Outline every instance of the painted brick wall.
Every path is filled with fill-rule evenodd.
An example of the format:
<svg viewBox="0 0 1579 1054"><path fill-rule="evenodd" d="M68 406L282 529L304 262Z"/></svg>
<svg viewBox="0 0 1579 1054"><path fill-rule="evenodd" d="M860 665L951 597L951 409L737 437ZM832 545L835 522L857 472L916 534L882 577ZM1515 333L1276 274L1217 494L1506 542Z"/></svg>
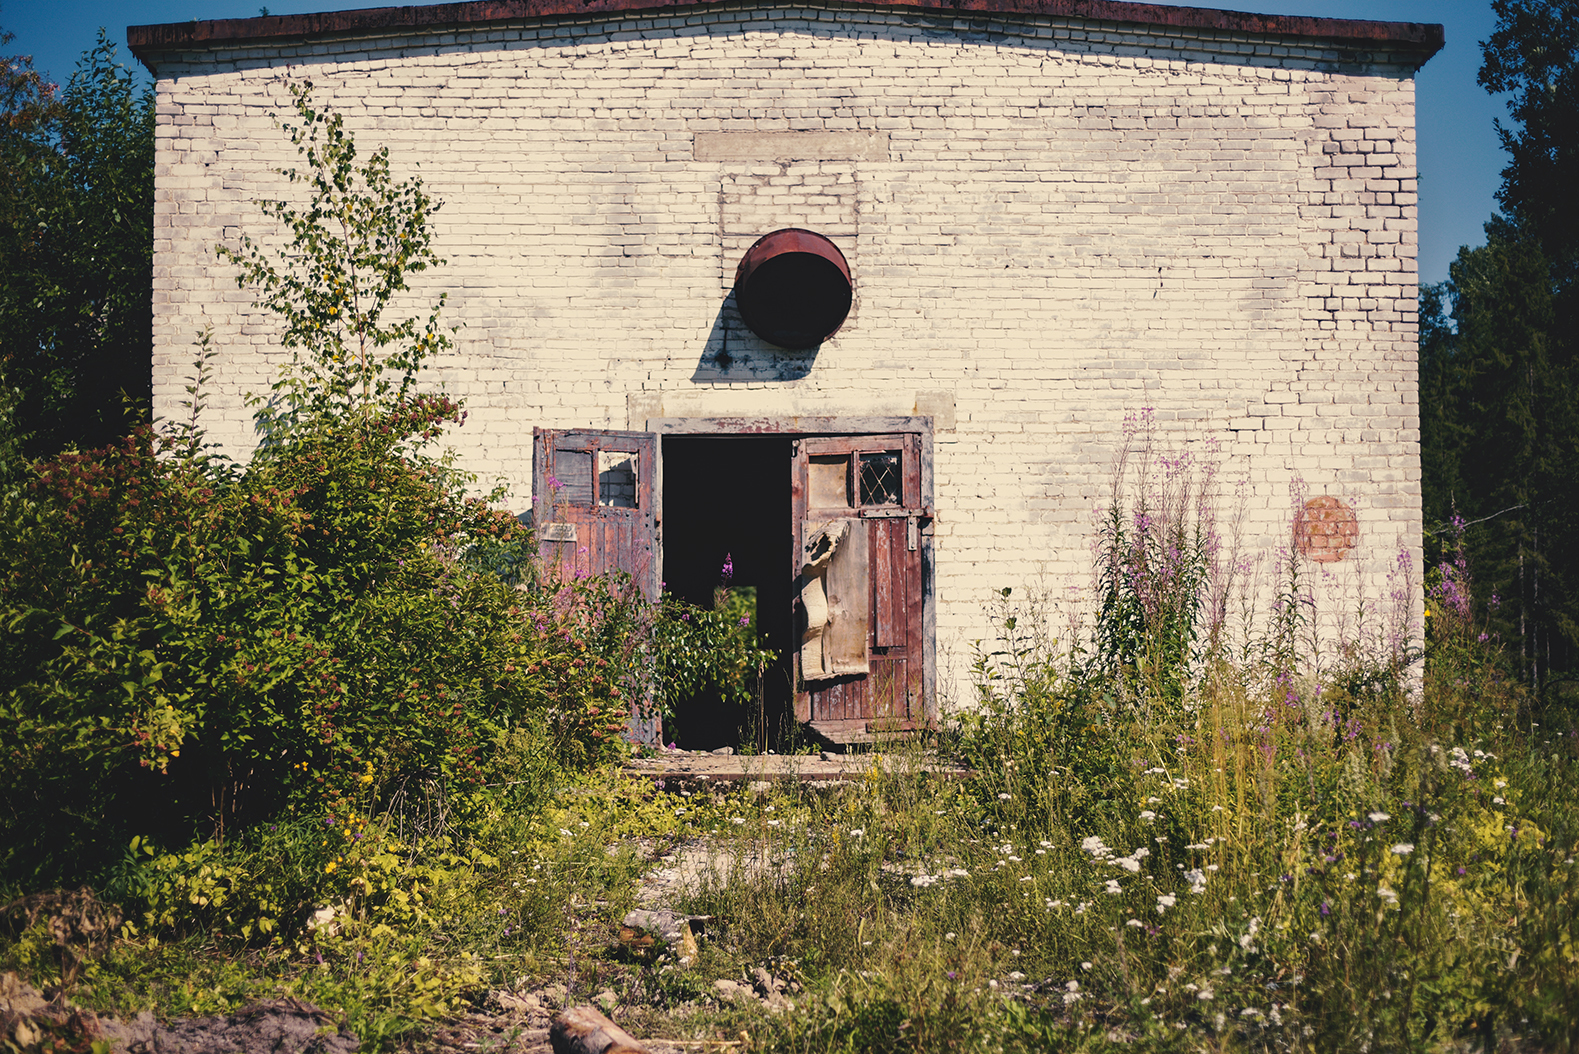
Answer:
<svg viewBox="0 0 1579 1054"><path fill-rule="evenodd" d="M309 78L367 149L388 145L398 175L418 171L438 198L441 269L419 277L416 303L448 290L457 349L434 373L472 412L453 440L465 466L508 483L513 508L529 506L532 426L639 427L646 417L937 413L935 546L942 681L959 683L971 641L989 634L982 606L991 589L1039 584L1059 594L1088 582L1097 507L1107 495L1127 416L1150 407L1160 444L1219 451L1226 503L1242 509L1245 550L1273 557L1291 544L1299 502L1328 495L1354 511L1353 549L1319 565L1318 604L1348 612L1361 592L1385 604L1400 550L1418 569L1420 521L1416 372L1416 183L1412 65L1400 57L1273 39L1040 18L963 20L878 9L744 6L659 17L544 21L407 37L359 37L160 56L155 253L155 409L176 417L197 331L210 324L223 355L210 399L210 432L240 452L252 442L245 393L266 391L278 364L274 325L213 255L214 244L269 231L251 201L287 193L275 170L293 160L276 120L288 110L287 78ZM822 230L847 253L858 289L850 321L812 357L773 350L746 331L726 298L739 255L762 232L791 224Z"/></svg>

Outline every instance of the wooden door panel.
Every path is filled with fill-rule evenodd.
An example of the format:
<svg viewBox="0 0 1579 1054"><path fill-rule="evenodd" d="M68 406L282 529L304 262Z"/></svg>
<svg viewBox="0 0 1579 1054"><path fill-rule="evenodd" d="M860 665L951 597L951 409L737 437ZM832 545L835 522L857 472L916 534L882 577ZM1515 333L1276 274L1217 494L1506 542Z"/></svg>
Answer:
<svg viewBox="0 0 1579 1054"><path fill-rule="evenodd" d="M904 647L907 638L906 629L907 562L903 545L905 532L905 520L878 520L868 524L871 538L873 602L873 647L879 649ZM895 548L896 533L900 544L896 553Z"/></svg>
<svg viewBox="0 0 1579 1054"><path fill-rule="evenodd" d="M534 428L534 518L543 565L566 581L617 571L626 572L648 600L656 601L659 590L659 525L656 434L597 430L554 430ZM657 716L636 700L629 724L630 738L643 743L659 743L661 731Z"/></svg>
<svg viewBox="0 0 1579 1054"><path fill-rule="evenodd" d="M568 578L618 571L629 573L646 597L656 600L658 589L657 447L655 434L619 431L534 429L534 515L542 559ZM600 471L600 460L611 466Z"/></svg>
<svg viewBox="0 0 1579 1054"><path fill-rule="evenodd" d="M847 519L865 542L869 597L865 627L867 671L863 676L831 678L811 676L797 657L796 716L827 736L846 739L877 729L915 727L925 719L922 706L923 630L922 565L917 526L924 512L921 499L920 436L912 434L807 437L798 443L793 497L798 557L802 543L824 524Z"/></svg>

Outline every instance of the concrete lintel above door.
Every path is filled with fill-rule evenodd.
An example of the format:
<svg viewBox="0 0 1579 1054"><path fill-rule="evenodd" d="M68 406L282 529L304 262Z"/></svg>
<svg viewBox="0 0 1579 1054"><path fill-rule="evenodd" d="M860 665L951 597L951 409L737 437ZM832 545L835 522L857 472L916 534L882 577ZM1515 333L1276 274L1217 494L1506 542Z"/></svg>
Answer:
<svg viewBox="0 0 1579 1054"><path fill-rule="evenodd" d="M933 418L929 416L841 416L763 416L652 418L646 421L646 430L662 435L703 434L853 435L893 433L912 433L930 436L933 431Z"/></svg>

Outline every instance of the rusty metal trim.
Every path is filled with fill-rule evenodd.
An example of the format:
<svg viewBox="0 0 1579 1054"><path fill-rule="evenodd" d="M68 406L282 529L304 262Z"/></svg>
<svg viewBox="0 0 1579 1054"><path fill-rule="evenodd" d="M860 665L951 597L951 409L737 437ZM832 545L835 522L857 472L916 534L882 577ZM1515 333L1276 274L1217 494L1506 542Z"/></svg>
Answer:
<svg viewBox="0 0 1579 1054"><path fill-rule="evenodd" d="M803 228L784 228L769 233L760 238L747 250L737 268L735 283L737 288L748 282L753 272L764 263L778 256L791 253L804 253L814 255L833 263L853 290L853 280L845 257L835 244L825 236Z"/></svg>
<svg viewBox="0 0 1579 1054"><path fill-rule="evenodd" d="M263 41L317 37L334 34L410 30L436 30L566 16L580 17L703 8L737 2L733 0L472 0L466 2L132 26L127 27L128 46L141 61L152 69L155 57L162 52L247 45ZM1385 48L1412 55L1418 67L1443 47L1445 33L1441 24L1371 21L1303 16L1266 15L1206 8L1174 7L1123 0L863 0L862 6L889 7L958 16L1002 17L1033 16L1068 17L1100 22L1329 41L1345 47Z"/></svg>

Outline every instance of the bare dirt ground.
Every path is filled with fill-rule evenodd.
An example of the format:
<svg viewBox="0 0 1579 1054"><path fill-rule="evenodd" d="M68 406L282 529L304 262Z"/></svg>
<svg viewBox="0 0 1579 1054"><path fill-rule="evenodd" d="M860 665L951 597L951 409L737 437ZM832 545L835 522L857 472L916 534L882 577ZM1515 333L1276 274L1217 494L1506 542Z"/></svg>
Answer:
<svg viewBox="0 0 1579 1054"><path fill-rule="evenodd" d="M227 1015L160 1022L146 1012L129 1021L100 1016L61 1000L51 1000L9 972L0 976L0 1045L23 1051L52 1050L64 1054L86 1054L97 1041L126 1054L352 1054L360 1042L325 1011L297 1000L266 1000ZM877 755L822 754L753 756L662 750L655 756L631 759L624 767L628 774L657 781L661 786L699 791L739 782L763 791L779 780L801 780L829 790L861 780L874 769L917 764ZM546 1054L551 1051L550 1028L556 1014L566 1008L569 995L562 984L491 992L482 1006L402 1045L408 1054ZM708 920L679 913L680 895L711 876L764 866L765 862L721 857L717 849L698 841L662 850L647 846L652 864L637 887L636 908L624 918L618 938L629 945L658 940L682 949L705 929ZM592 1002L635 1035L652 1054L727 1048L730 1040L664 1038L660 1033L673 1030L668 1020L644 1007L623 1006L612 989L595 994ZM793 1008L794 990L760 969L750 982L719 978L710 997L717 1004L760 1004L768 1010ZM952 778L969 775L964 769L924 760L921 767Z"/></svg>

